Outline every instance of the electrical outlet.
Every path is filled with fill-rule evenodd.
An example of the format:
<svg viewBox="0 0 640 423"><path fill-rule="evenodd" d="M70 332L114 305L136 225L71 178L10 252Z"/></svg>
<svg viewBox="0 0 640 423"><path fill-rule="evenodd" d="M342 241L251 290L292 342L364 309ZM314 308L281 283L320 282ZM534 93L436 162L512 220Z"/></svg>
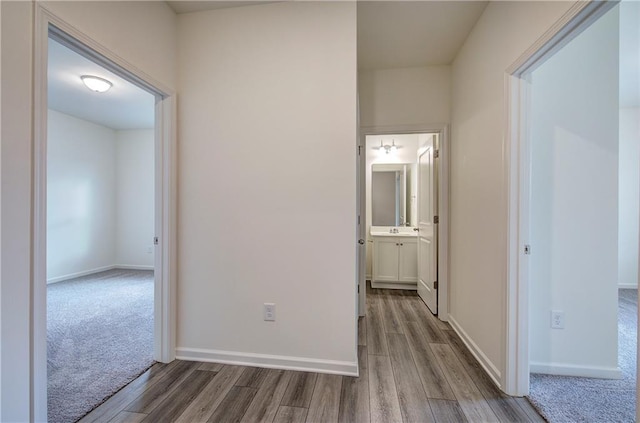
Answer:
<svg viewBox="0 0 640 423"><path fill-rule="evenodd" d="M153 247L151 246L150 245L147 249L147 253L150 254L154 253L153 252Z"/></svg>
<svg viewBox="0 0 640 423"><path fill-rule="evenodd" d="M564 329L565 325L565 315L563 311L551 311L551 328L558 329Z"/></svg>
<svg viewBox="0 0 640 423"><path fill-rule="evenodd" d="M264 316L264 320L267 321L275 321L275 304L273 303L264 303L264 311L263 309Z"/></svg>

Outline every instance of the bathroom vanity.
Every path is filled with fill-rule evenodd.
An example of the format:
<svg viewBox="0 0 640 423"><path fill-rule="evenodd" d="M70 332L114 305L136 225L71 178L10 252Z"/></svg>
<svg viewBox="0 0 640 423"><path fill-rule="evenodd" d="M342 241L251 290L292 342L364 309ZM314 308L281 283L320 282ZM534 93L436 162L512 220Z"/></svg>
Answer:
<svg viewBox="0 0 640 423"><path fill-rule="evenodd" d="M395 228L391 227L372 227L370 235L373 240L373 269L371 282L372 288L403 289L417 289L418 272L417 265L417 233L410 227Z"/></svg>

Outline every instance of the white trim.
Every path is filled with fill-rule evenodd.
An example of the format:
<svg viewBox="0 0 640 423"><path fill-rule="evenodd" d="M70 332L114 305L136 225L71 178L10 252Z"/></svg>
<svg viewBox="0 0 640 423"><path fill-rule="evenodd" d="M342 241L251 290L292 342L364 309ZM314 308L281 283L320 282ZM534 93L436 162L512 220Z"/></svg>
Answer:
<svg viewBox="0 0 640 423"><path fill-rule="evenodd" d="M506 284L503 298L505 306L504 322L505 326L503 343L505 350L505 356L502 383L507 394L521 396L529 393L529 354L528 337L529 333L528 304L529 300L528 289L528 258L523 251L524 247L529 241L529 174L530 170L529 145L527 122L529 97L528 93L529 85L527 79L530 73L573 39L605 13L616 5L619 1L601 1L587 0L577 2L546 32L507 69L505 75L505 108L507 115L505 121L505 173L508 212L506 245L508 250L507 265L504 271Z"/></svg>
<svg viewBox="0 0 640 423"><path fill-rule="evenodd" d="M90 270L65 275L53 278L47 279L47 284L51 284L60 282L102 272L112 270L148 270L153 271L155 266L141 265L137 265L115 264L116 265L104 266L99 268L95 268Z"/></svg>
<svg viewBox="0 0 640 423"><path fill-rule="evenodd" d="M530 73L561 49L610 9L616 6L621 0L602 1L600 0L583 0L575 2L567 12L557 21L540 37L510 66L506 70L507 74L519 77L525 73Z"/></svg>
<svg viewBox="0 0 640 423"><path fill-rule="evenodd" d="M638 289L638 285L636 284L618 284L618 289Z"/></svg>
<svg viewBox="0 0 640 423"><path fill-rule="evenodd" d="M111 270L121 269L124 270L154 270L154 266L140 265L129 265L115 264L117 265L112 265L100 267L85 271L78 272L57 277L53 278L47 279L47 284L52 284L89 275Z"/></svg>
<svg viewBox="0 0 640 423"><path fill-rule="evenodd" d="M439 285L438 294L438 318L445 322L449 320L449 270L450 266L449 257L449 239L450 235L449 212L449 193L450 171L450 153L449 130L446 124L442 129L438 145L439 152L438 175L438 214L439 218L438 229L438 281Z"/></svg>
<svg viewBox="0 0 640 423"><path fill-rule="evenodd" d="M356 184L357 212L357 241L356 245L357 263L357 292L356 307L357 311L356 328L356 338L355 343L357 344L359 318L366 316L366 290L367 286L366 282L370 275L366 275L367 251L370 247L366 227L366 171L366 145L361 144L363 139L360 137L358 128L356 139L356 146L358 153L356 156ZM360 240L365 240L364 244L360 245ZM359 112L359 101L357 107Z"/></svg>
<svg viewBox="0 0 640 423"><path fill-rule="evenodd" d="M0 398L4 397L3 396L2 379L1 374L2 376L2 333L1 312L0 314ZM1 32L2 12L1 14L2 7L0 6L0 35L1 37L2 30ZM0 419L2 415L2 402L0 399ZM1 286L2 284L0 280L0 305L1 303L1 296L2 290ZM2 81L1 66L0 67L0 81ZM0 99L2 98L1 91L2 91L1 84L0 85ZM2 116L1 107L1 100L0 103L0 116ZM1 133L1 127L2 123L0 118L0 135ZM2 45L1 40L0 36L0 47ZM1 198L0 200L0 211L1 209ZM0 240L1 238L1 227L0 229ZM1 156L0 158L0 164L1 162ZM4 389L10 389L9 387ZM0 220L1 222L1 215ZM0 273L1 275L1 268Z"/></svg>
<svg viewBox="0 0 640 423"><path fill-rule="evenodd" d="M534 373L554 375L592 378L611 379L622 379L622 370L618 367L607 367L585 366L580 366L563 363L545 363L531 362L530 367L530 372Z"/></svg>
<svg viewBox="0 0 640 423"><path fill-rule="evenodd" d="M47 421L47 328L46 249L46 199L47 165L46 148L48 102L47 87L48 47L48 16L42 8L35 7L34 21L33 100L33 144L32 169L33 175L32 204L32 269L31 290L32 294L31 361L32 370L30 375L31 417L34 421Z"/></svg>
<svg viewBox="0 0 640 423"><path fill-rule="evenodd" d="M52 284L72 279L89 275L106 271L112 270L117 266L111 265L105 266L88 270L60 276L48 279L47 280L47 284Z"/></svg>
<svg viewBox="0 0 640 423"><path fill-rule="evenodd" d="M156 178L155 182L156 190L156 211L160 210L160 217L156 218L156 233L159 240L155 253L155 297L154 358L158 361L167 363L175 359L177 315L177 218L177 127L176 122L177 110L175 95L170 95L157 102L155 119L156 123L156 147Z"/></svg>
<svg viewBox="0 0 640 423"><path fill-rule="evenodd" d="M528 129L525 110L529 100L529 84L526 80L507 75L505 77L506 108L510 113L507 124L506 139L518 140L514 143L505 143L505 154L508 163L516 163L516 166L505 166L505 178L507 182L508 220L507 250L508 256L505 281L504 300L506 304L503 321L505 325L503 343L508 347L503 370L504 378L501 382L506 392L512 395L522 396L528 394L529 384L528 305L528 256L524 255L524 246L529 238L529 208L520 208L521 201L529 202L529 166L523 163L529 163L529 151L528 144L524 144L520 141L526 136ZM526 106L513 110L508 106L512 103ZM520 284L516 287L508 281L519 280ZM518 320L510 317L515 315L519 316Z"/></svg>
<svg viewBox="0 0 640 423"><path fill-rule="evenodd" d="M497 367L486 355L480 348L468 335L462 328L453 316L449 315L449 322L452 327L472 354L480 364L491 379L498 388L502 389L500 382L501 378L501 374Z"/></svg>
<svg viewBox="0 0 640 423"><path fill-rule="evenodd" d="M119 269L124 270L151 270L151 271L155 270L155 266L143 265L137 265L121 264L117 264L113 266L114 271L115 270Z"/></svg>
<svg viewBox="0 0 640 423"><path fill-rule="evenodd" d="M164 362L172 361L175 357L176 310L175 301L176 259L176 124L175 92L58 17L41 2L36 2L35 8L34 85L33 109L34 113L33 180L33 272L31 281L33 297L31 334L32 338L31 365L31 416L34 421L47 421L46 308L46 145L47 103L47 49L49 33L53 34L74 50L89 56L94 61L140 86L156 96L156 199L161 198L156 204L156 231L160 241L156 250L155 278L154 359ZM54 27L50 33L50 25Z"/></svg>
<svg viewBox="0 0 640 423"><path fill-rule="evenodd" d="M226 364L300 371L342 375L349 376L358 376L358 363L354 362L327 360L265 354L243 353L241 352L178 347L176 350L177 354L176 358L182 360L212 362Z"/></svg>
<svg viewBox="0 0 640 423"><path fill-rule="evenodd" d="M366 136L392 134L405 134L438 133L439 137L440 161L438 179L439 184L438 189L439 224L438 247L438 281L439 285L438 294L438 318L443 321L448 321L449 317L449 246L449 210L450 150L449 129L447 124L434 124L432 125L398 125L370 126L360 128L361 145L366 145Z"/></svg>
<svg viewBox="0 0 640 423"><path fill-rule="evenodd" d="M412 290L417 291L417 283L411 283L389 282L377 282L371 281L372 288L377 289L393 289Z"/></svg>

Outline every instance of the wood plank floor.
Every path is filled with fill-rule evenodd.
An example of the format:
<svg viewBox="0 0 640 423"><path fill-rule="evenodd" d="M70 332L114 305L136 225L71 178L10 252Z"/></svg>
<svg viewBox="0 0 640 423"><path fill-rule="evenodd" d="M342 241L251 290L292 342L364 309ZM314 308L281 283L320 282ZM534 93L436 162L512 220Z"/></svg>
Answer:
<svg viewBox="0 0 640 423"><path fill-rule="evenodd" d="M80 422L288 422L369 423L452 422L540 422L544 421L525 399L508 397L498 390L452 329L433 317L415 292L367 288L367 316L360 319L358 333L360 377L352 377L205 363L175 361L169 364L156 364L148 371L83 418Z"/></svg>

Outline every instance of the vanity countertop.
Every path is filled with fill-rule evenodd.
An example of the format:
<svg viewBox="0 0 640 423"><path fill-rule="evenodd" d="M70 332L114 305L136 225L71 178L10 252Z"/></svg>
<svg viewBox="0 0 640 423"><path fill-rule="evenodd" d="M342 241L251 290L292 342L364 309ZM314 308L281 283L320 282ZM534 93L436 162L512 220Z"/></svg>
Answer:
<svg viewBox="0 0 640 423"><path fill-rule="evenodd" d="M413 228L400 228L398 233L393 233L395 232L390 232L390 228L382 229L384 228L371 228L370 234L374 237L378 236L385 237L417 237L418 232L413 230Z"/></svg>

